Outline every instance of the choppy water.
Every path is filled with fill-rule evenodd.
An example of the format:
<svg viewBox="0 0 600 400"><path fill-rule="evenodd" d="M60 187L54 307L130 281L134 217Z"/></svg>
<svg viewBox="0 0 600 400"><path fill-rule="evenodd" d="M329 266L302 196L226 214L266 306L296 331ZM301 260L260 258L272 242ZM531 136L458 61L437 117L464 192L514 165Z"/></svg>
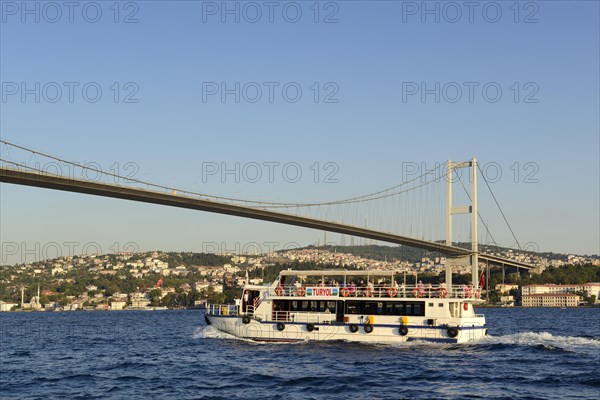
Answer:
<svg viewBox="0 0 600 400"><path fill-rule="evenodd" d="M478 311L486 314L491 337L472 345L410 343L399 345L369 345L340 342L331 343L261 344L225 337L204 324L201 311L30 313L0 313L0 399L97 398L218 398L305 399L318 398L385 399L416 398L439 399L489 398L504 399L600 399L600 309L484 309Z"/></svg>

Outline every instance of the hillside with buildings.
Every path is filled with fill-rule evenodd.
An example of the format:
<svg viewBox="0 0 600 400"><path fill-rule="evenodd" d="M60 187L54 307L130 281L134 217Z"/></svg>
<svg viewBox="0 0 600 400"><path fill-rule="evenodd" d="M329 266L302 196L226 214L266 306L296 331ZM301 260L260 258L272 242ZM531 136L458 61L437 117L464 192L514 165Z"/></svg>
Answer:
<svg viewBox="0 0 600 400"><path fill-rule="evenodd" d="M309 269L338 269L387 270L398 271L398 279L421 280L426 283L438 284L443 280L446 258L408 248L381 246L339 246L335 247L310 247L265 254L248 255L177 252L122 253L101 255L94 254L59 258L24 264L6 265L0 269L0 310L105 310L200 307L207 302L220 303L233 301L248 277L252 283L272 282L282 268ZM584 302L593 303L597 300L600 277L600 260L597 256L559 255L516 251L511 249L495 248L493 254L538 265L538 272L501 274L499 270L489 269L484 297L494 304L548 305L567 306ZM469 267L455 269L455 284L469 283L470 278ZM559 301L549 299L551 294L568 294ZM529 285L538 285L533 289L525 289Z"/></svg>

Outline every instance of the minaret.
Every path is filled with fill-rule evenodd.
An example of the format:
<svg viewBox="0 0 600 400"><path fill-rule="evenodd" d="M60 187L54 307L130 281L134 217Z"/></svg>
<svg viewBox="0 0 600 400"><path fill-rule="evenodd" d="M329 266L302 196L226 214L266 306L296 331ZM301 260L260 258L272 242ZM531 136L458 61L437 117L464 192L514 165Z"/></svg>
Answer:
<svg viewBox="0 0 600 400"><path fill-rule="evenodd" d="M21 286L21 309L23 309L24 305L24 286Z"/></svg>

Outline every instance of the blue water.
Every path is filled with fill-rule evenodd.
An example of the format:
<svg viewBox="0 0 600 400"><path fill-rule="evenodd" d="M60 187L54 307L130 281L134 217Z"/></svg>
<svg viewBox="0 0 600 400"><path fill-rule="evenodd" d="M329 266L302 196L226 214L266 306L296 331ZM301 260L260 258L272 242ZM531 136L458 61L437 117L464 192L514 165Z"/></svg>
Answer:
<svg viewBox="0 0 600 400"><path fill-rule="evenodd" d="M384 399L464 399L469 398L520 399L600 399L600 309L504 309L477 310L486 314L491 336L478 344L464 345L414 343L398 345L371 345L340 342L329 343L261 344L225 337L204 324L201 311L165 311L30 313L0 313L0 399L101 398L137 398L141 399L210 398L310 399L317 398Z"/></svg>

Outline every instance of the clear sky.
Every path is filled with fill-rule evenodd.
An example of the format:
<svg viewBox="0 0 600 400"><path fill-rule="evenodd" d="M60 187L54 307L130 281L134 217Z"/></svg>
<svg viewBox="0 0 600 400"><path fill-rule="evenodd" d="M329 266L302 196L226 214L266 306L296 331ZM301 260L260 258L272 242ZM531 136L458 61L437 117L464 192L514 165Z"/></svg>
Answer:
<svg viewBox="0 0 600 400"><path fill-rule="evenodd" d="M155 1L113 2L15 2L1 0L0 37L0 132L1 138L74 160L97 163L104 168L136 164L135 177L207 193L268 200L330 200L368 193L399 183L410 166L475 157L483 164L498 166L503 175L492 186L520 242L534 242L539 250L583 254L600 253L599 176L600 162L599 5L598 1L466 2L341 1L251 2ZM223 242L230 251L251 242L313 243L323 236L320 232L237 218L4 184L0 185L2 263L43 258L48 244L57 243L63 253L96 242L105 253L133 242L138 250L203 251ZM295 184L277 168L270 183L266 163L297 163L304 175ZM492 217L491 228L500 244L511 245L511 238L499 217ZM234 168L237 161L246 172L237 183L231 175L209 174L209 168ZM251 163L263 166L261 179L251 183ZM480 203L482 213L492 215L495 207L489 199ZM336 183L326 182L325 175L335 170ZM313 166L317 161L321 173L315 184Z"/></svg>

